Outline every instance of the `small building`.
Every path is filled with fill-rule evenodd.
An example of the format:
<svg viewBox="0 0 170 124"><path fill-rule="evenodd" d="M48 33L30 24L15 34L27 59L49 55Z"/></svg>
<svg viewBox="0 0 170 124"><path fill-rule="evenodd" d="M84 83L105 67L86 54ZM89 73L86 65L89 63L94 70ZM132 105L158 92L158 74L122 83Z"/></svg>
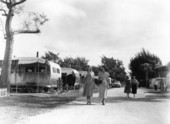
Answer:
<svg viewBox="0 0 170 124"><path fill-rule="evenodd" d="M159 67L155 67L156 75L157 73L158 77L166 77L169 72L169 70L167 66L157 66Z"/></svg>
<svg viewBox="0 0 170 124"><path fill-rule="evenodd" d="M155 84L159 90L161 86L160 83L163 82L165 83L167 89L170 85L170 74L169 70L167 66L158 66L156 67L155 68L155 72L157 76L157 77L150 79L150 87L153 88L154 88Z"/></svg>

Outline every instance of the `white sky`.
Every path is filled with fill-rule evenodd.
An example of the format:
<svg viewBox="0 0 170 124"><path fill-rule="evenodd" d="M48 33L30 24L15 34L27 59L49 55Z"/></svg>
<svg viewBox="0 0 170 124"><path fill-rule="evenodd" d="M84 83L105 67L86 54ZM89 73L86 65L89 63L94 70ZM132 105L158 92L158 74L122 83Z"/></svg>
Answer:
<svg viewBox="0 0 170 124"><path fill-rule="evenodd" d="M123 61L125 67L127 68L131 58L138 52L143 48L147 49L152 53L158 56L162 60L163 64L167 64L170 60L170 0L42 0L28 0L25 4L25 12L29 11L42 12L48 16L49 20L42 28L42 33L37 35L32 34L22 35L16 35L15 37L13 55L18 57L27 56L36 56L36 52L39 51L41 57L45 53L43 52L50 51L61 54L59 56L63 58L68 57L84 57L89 60L89 65L97 65L101 64L101 56L112 57ZM0 36L0 59L2 59L4 54L5 42L2 35L2 30ZM22 16L15 16L13 26L16 27L21 23ZM0 24L0 31L1 29L1 22Z"/></svg>

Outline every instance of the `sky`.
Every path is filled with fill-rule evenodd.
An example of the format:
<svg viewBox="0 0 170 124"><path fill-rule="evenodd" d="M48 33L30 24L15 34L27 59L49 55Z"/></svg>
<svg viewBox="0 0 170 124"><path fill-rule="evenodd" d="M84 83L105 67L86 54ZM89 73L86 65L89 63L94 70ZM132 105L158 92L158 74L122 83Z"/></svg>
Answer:
<svg viewBox="0 0 170 124"><path fill-rule="evenodd" d="M26 19L25 15L28 12L36 12L43 13L48 16L49 21L45 25L41 27L41 34L27 34L15 35L14 39L14 43L13 56L20 57L35 57L38 50L41 57L45 52L50 51L58 53L61 58L70 57L84 57L89 60L89 64L97 66L101 64L101 57L104 56L108 57L112 57L116 59L122 60L125 68L128 72L128 64L130 63L130 59L133 57L144 48L150 52L158 56L162 60L163 64L167 64L170 60L170 1L166 0L47 0L27 0L24 5L24 11L22 14L14 16L13 23L13 29L21 28L22 20ZM2 59L4 55L5 44L5 40L3 39L2 26L0 21L0 59ZM1 20L5 18L0 16Z"/></svg>

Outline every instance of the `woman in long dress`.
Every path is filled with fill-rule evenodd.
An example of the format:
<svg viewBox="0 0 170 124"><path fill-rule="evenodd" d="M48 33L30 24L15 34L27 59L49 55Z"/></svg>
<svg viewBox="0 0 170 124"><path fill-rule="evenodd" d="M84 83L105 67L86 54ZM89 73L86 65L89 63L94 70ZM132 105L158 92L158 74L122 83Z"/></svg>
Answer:
<svg viewBox="0 0 170 124"><path fill-rule="evenodd" d="M139 84L136 78L135 77L134 75L131 80L132 89L132 93L135 99L135 94L137 94L137 92L138 84Z"/></svg>
<svg viewBox="0 0 170 124"><path fill-rule="evenodd" d="M89 67L88 72L85 77L83 83L84 81L84 85L83 96L87 97L87 104L91 104L91 98L93 95L93 89L95 85L93 79L94 75L94 71L93 73L92 68L91 70Z"/></svg>
<svg viewBox="0 0 170 124"><path fill-rule="evenodd" d="M99 75L99 79L97 79L102 81L101 85L100 83L99 86L99 98L102 98L102 104L105 105L105 100L107 97L107 89L109 84L108 83L109 78L109 74L110 73L106 72L106 70L104 66L102 67L101 68L101 72L99 72L98 77Z"/></svg>
<svg viewBox="0 0 170 124"><path fill-rule="evenodd" d="M165 91L165 81L163 80L160 81L160 86L161 94L164 95Z"/></svg>
<svg viewBox="0 0 170 124"><path fill-rule="evenodd" d="M131 93L131 83L128 77L127 77L125 86L124 93L126 93L128 98L129 98L129 94Z"/></svg>

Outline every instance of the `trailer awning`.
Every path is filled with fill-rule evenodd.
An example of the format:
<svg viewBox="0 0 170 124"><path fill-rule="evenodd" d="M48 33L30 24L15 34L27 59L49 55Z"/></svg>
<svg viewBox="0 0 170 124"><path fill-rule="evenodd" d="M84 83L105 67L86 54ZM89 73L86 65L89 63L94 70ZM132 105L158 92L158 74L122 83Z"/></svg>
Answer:
<svg viewBox="0 0 170 124"><path fill-rule="evenodd" d="M19 64L28 64L41 63L43 64L47 61L45 59L33 57L20 57L22 58L17 58L11 59L19 62L17 63Z"/></svg>

